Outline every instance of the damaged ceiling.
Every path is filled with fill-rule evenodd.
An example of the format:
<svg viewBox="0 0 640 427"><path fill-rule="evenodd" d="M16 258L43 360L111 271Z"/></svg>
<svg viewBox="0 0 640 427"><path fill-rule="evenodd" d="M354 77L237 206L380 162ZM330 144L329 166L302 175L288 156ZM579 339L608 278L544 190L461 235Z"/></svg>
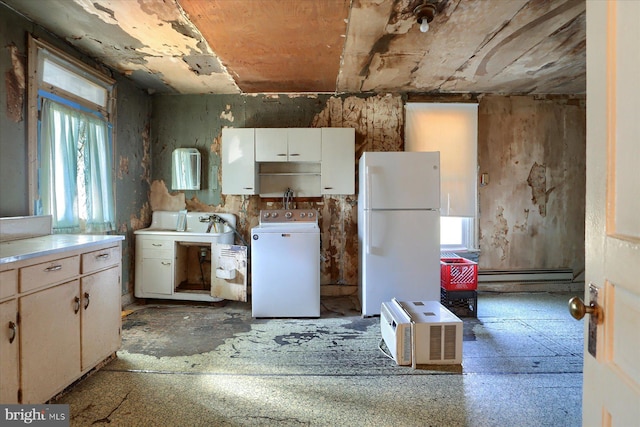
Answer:
<svg viewBox="0 0 640 427"><path fill-rule="evenodd" d="M258 93L347 93L372 92L429 93L571 94L584 94L586 90L586 0L427 0L435 4L436 13L427 32L422 32L413 11L423 0L65 0L43 2L28 0L0 0L11 8L60 37L83 52L134 80L151 93L213 94Z"/></svg>

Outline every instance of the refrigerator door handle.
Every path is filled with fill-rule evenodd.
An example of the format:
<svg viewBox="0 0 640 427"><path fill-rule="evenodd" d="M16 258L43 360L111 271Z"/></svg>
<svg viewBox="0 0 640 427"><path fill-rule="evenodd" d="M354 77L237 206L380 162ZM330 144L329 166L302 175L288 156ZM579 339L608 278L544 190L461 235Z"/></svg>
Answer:
<svg viewBox="0 0 640 427"><path fill-rule="evenodd" d="M365 170L365 177L366 179L364 180L365 186L365 191L367 203L365 207L366 211L371 209L371 183L370 185L371 176L370 167L366 165Z"/></svg>
<svg viewBox="0 0 640 427"><path fill-rule="evenodd" d="M367 255L371 253L371 169L369 166L365 166L364 170L365 180L364 196L367 203L366 209L364 212L365 216L366 230L365 239L367 243L365 247Z"/></svg>
<svg viewBox="0 0 640 427"><path fill-rule="evenodd" d="M371 235L370 231L371 227L371 212L367 212L367 217L369 217L365 219L366 223L366 232L365 236L366 244L366 253L367 255L371 254Z"/></svg>

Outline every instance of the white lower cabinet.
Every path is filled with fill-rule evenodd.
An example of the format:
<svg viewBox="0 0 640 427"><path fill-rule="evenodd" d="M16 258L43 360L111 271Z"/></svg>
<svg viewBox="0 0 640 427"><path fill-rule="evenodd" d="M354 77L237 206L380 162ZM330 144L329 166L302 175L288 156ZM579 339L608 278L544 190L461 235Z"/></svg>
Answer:
<svg viewBox="0 0 640 427"><path fill-rule="evenodd" d="M137 273L142 275L141 288L145 295L153 294L162 295L171 295L173 292L173 259L169 257L155 257L151 256L142 256L141 268Z"/></svg>
<svg viewBox="0 0 640 427"><path fill-rule="evenodd" d="M19 403L18 397L19 385L19 335L21 332L17 326L18 303L16 298L11 300L0 303L0 324L3 328L0 332L0 404L15 404Z"/></svg>
<svg viewBox="0 0 640 427"><path fill-rule="evenodd" d="M89 369L109 356L116 349L120 347L121 341L121 332L120 271L120 267L113 267L106 270L86 276L81 279L82 306L81 315L81 340L82 344L81 367L82 371Z"/></svg>
<svg viewBox="0 0 640 427"><path fill-rule="evenodd" d="M11 295L0 295L0 321L3 328L0 334L0 403L38 404L46 402L116 351L120 345L121 323L121 256L120 243L112 243L92 245L90 249L61 251L57 254L23 260L1 265L0 279L15 277L17 291Z"/></svg>
<svg viewBox="0 0 640 427"><path fill-rule="evenodd" d="M174 280L174 242L168 239L159 237L138 235L136 238L136 256L135 271L136 277L135 296L139 298L162 298L167 296L173 294Z"/></svg>
<svg viewBox="0 0 640 427"><path fill-rule="evenodd" d="M81 302L79 294L79 280L70 282L40 291L20 298L20 317L21 339L20 365L22 376L22 403L40 403L45 402L77 378L80 372L80 318Z"/></svg>

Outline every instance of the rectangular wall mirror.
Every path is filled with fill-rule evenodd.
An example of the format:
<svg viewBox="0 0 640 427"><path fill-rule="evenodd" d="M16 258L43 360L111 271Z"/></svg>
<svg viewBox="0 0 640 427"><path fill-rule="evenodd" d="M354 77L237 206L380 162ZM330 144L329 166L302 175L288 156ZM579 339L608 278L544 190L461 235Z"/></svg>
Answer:
<svg viewBox="0 0 640 427"><path fill-rule="evenodd" d="M172 190L200 190L201 163L201 157L199 151L194 148L178 148L173 151L172 156Z"/></svg>

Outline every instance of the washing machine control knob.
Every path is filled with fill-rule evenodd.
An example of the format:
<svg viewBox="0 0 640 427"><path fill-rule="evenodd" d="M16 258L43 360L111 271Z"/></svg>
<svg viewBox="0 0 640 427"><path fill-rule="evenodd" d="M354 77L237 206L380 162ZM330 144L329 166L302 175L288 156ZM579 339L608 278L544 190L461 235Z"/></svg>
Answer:
<svg viewBox="0 0 640 427"><path fill-rule="evenodd" d="M268 212L264 213L264 218L268 218L272 215Z"/></svg>
<svg viewBox="0 0 640 427"><path fill-rule="evenodd" d="M313 218L314 214L313 212L310 212L307 214L309 218Z"/></svg>
<svg viewBox="0 0 640 427"><path fill-rule="evenodd" d="M305 212L301 212L300 215L301 218L305 218L306 217L306 213Z"/></svg>
<svg viewBox="0 0 640 427"><path fill-rule="evenodd" d="M290 219L292 218L292 212L289 211L285 213L285 218Z"/></svg>
<svg viewBox="0 0 640 427"><path fill-rule="evenodd" d="M278 213L277 212L273 212L272 215L273 219L274 218L278 217Z"/></svg>

